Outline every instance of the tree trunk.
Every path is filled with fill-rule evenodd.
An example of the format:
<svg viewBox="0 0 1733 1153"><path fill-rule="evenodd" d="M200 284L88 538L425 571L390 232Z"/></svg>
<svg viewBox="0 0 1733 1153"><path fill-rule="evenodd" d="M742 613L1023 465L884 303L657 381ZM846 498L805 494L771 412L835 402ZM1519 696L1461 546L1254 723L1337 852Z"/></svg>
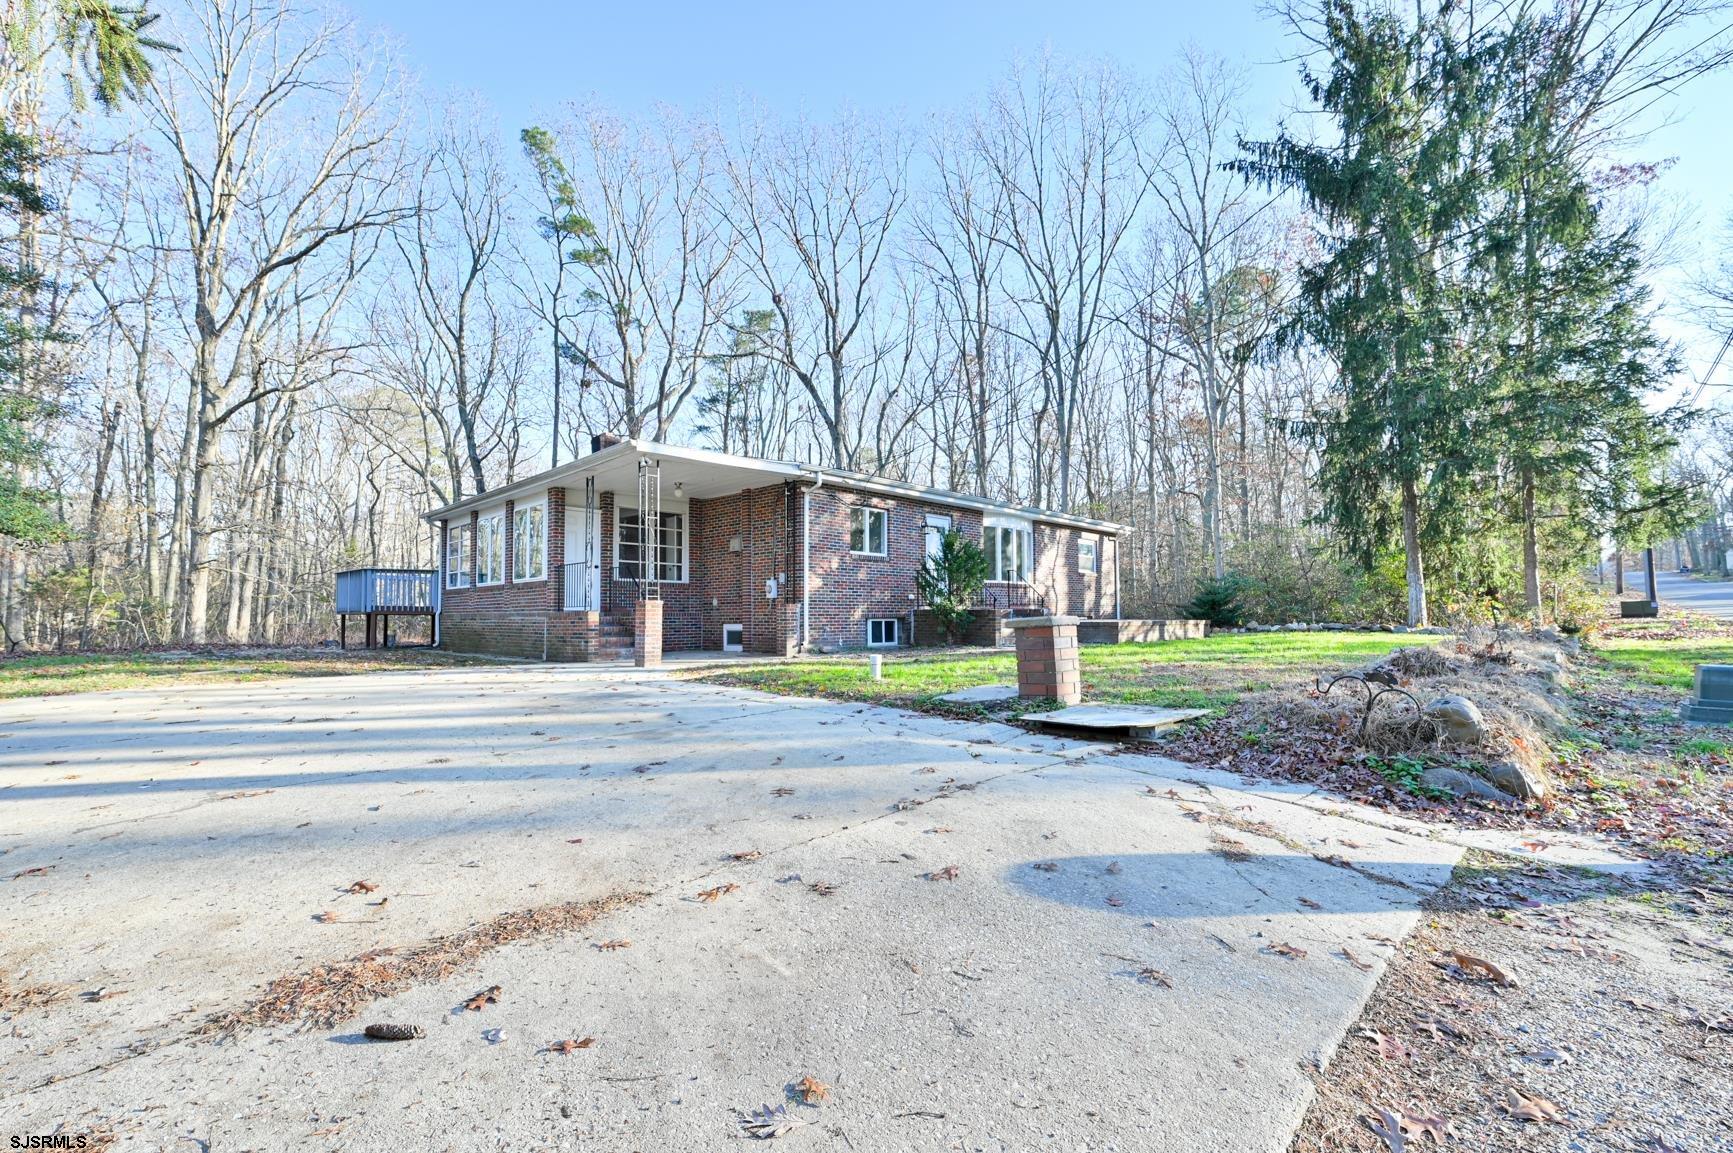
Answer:
<svg viewBox="0 0 1733 1153"><path fill-rule="evenodd" d="M1429 627L1429 621L1422 551L1419 536L1419 510L1417 490L1412 479L1404 479L1402 489L1403 542L1406 558L1406 579L1408 598L1407 625L1412 628Z"/></svg>
<svg viewBox="0 0 1733 1153"><path fill-rule="evenodd" d="M1525 604L1532 623L1537 626L1542 622L1542 607L1538 559L1535 479L1532 470L1524 469L1521 478L1523 575Z"/></svg>

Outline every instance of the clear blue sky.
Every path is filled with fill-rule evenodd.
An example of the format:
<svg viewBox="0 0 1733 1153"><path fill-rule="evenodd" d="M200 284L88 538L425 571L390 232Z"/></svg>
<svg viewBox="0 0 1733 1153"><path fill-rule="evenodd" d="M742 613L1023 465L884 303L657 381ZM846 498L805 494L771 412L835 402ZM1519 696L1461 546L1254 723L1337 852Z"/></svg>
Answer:
<svg viewBox="0 0 1733 1153"><path fill-rule="evenodd" d="M1246 65L1250 73L1247 105L1254 129L1270 126L1299 99L1291 50L1279 24L1259 12L1258 0L1046 0L882 0L878 3L770 0L744 6L704 0L601 4L532 0L347 0L359 20L393 38L432 99L471 92L484 100L510 133L573 98L593 98L622 112L643 111L660 102L696 110L746 97L774 111L824 116L842 108L900 114L916 122L930 113L965 107L1004 74L1012 61L1049 50L1071 57L1106 57L1151 76L1188 42ZM1670 109L1674 122L1655 133L1644 146L1642 159L1677 158L1663 185L1696 212L1696 235L1712 239L1733 203L1733 151L1725 121L1733 105L1733 76L1724 74L1699 83ZM1703 362L1708 338L1675 319L1665 326ZM1663 284L1678 285L1683 274L1671 274ZM1725 365L1717 379L1733 380Z"/></svg>

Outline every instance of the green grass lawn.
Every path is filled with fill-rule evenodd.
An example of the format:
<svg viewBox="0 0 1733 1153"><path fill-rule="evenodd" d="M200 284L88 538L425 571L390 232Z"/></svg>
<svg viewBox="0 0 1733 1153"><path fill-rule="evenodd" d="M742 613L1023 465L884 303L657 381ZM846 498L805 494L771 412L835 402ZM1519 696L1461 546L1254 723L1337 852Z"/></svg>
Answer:
<svg viewBox="0 0 1733 1153"><path fill-rule="evenodd" d="M176 684L251 681L282 677L339 675L387 669L468 664L473 659L431 650L413 649L335 651L316 649L281 649L242 653L214 652L33 655L0 659L0 700L108 690L171 686Z"/></svg>
<svg viewBox="0 0 1733 1153"><path fill-rule="evenodd" d="M1655 685L1686 691L1692 689L1695 666L1701 663L1733 663L1733 638L1643 639L1631 637L1603 637L1591 641L1591 650L1632 679Z"/></svg>
<svg viewBox="0 0 1733 1153"><path fill-rule="evenodd" d="M1242 692L1263 690L1284 683L1309 682L1313 675L1361 664L1398 648L1436 641L1435 637L1383 633L1311 632L1220 635L1202 639L1113 645L1085 645L1081 649L1085 698L1090 701L1224 709ZM931 706L939 695L978 685L1015 682L1015 659L1011 652L937 651L885 656L883 681L871 680L865 653L747 667L703 674L702 679L757 688L776 693Z"/></svg>

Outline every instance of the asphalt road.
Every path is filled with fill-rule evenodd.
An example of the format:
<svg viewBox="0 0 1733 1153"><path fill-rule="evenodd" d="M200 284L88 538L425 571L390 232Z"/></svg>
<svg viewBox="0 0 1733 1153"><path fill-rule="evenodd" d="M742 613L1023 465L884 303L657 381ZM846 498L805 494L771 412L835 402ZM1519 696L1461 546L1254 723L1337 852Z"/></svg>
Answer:
<svg viewBox="0 0 1733 1153"><path fill-rule="evenodd" d="M1727 619L1733 619L1733 582L1699 580L1671 571L1658 571L1656 583L1661 600ZM1644 574L1639 570L1625 574L1626 597L1639 596L1647 589Z"/></svg>

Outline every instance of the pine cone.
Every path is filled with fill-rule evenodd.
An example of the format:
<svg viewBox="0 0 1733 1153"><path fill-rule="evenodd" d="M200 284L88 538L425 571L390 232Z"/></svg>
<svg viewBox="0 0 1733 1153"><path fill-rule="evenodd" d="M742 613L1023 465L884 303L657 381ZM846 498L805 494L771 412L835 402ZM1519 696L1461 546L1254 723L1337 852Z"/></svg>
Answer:
<svg viewBox="0 0 1733 1153"><path fill-rule="evenodd" d="M410 1024L380 1023L367 1025L364 1030L364 1035L373 1039L389 1041L401 1041L421 1038L425 1036L424 1030L419 1026Z"/></svg>

